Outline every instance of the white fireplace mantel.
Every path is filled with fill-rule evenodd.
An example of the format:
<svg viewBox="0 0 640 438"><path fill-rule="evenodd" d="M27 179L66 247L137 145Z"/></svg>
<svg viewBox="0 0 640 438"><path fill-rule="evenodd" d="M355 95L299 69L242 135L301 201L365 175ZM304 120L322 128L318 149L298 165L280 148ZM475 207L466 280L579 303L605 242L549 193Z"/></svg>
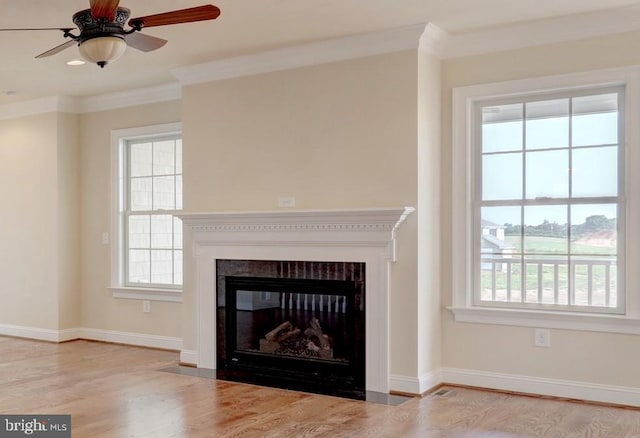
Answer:
<svg viewBox="0 0 640 438"><path fill-rule="evenodd" d="M178 215L189 229L196 265L194 284L196 288L197 322L197 367L216 369L216 259L253 260L324 261L365 262L366 278L365 292L366 296L366 389L385 393L389 392L389 263L395 260L395 233L397 228L415 209L410 207L398 208L336 210L291 210L239 212L189 213Z"/></svg>

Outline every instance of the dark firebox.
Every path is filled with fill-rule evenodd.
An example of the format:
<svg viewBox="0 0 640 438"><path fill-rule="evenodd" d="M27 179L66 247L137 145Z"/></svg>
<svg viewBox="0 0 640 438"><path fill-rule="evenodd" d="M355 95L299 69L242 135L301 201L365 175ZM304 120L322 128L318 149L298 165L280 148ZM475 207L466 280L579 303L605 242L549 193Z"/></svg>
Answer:
<svg viewBox="0 0 640 438"><path fill-rule="evenodd" d="M364 263L253 261L218 260L217 264L218 282L218 378L361 399L365 396L364 279ZM254 276L249 272L253 266L253 272L263 276Z"/></svg>

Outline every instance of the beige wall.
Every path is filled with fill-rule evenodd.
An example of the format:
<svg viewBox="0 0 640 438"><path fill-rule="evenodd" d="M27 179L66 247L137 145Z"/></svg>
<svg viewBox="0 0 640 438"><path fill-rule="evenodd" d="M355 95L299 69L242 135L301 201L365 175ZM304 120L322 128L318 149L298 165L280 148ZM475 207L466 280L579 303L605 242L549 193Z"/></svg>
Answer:
<svg viewBox="0 0 640 438"><path fill-rule="evenodd" d="M80 163L78 129L79 115L58 112L57 159L58 186L57 191L57 230L58 252L57 256L58 272L59 329L79 328L81 315L80 276L80 213L79 209L80 193Z"/></svg>
<svg viewBox="0 0 640 438"><path fill-rule="evenodd" d="M640 375L637 371L637 365L640 361L640 351L637 347L638 336L562 330L551 330L552 347L547 349L533 347L533 329L490 325L455 323L450 312L443 310L443 363L445 367L465 369L635 387L640 386ZM443 69L443 145L442 149L443 185L443 235L450 238L452 217L451 202L451 95L453 87L615 67L640 64L640 53L637 49L640 32L635 32L604 37L444 61ZM456 262L451 260L450 244L443 244L443 305L451 305L451 265Z"/></svg>
<svg viewBox="0 0 640 438"><path fill-rule="evenodd" d="M81 255L82 327L94 329L146 334L173 337L181 337L181 307L180 303L152 302L152 313L143 313L141 300L115 299L107 288L110 284L110 246L101 244L102 233L110 231L111 208L110 149L110 136L112 130L175 122L180 121L180 102L174 101L128 108L84 114L80 116L80 153L81 173L80 177Z"/></svg>
<svg viewBox="0 0 640 438"><path fill-rule="evenodd" d="M69 215L73 216L77 200L74 194L75 188L64 194L60 193L74 183L74 175L77 169L73 155L76 146L71 140L60 149L58 139L65 136L65 130L73 130L75 124L64 115L53 113L0 121L0 187L4 187L0 211L0 240L2 244L0 255L0 276L2 283L0 290L0 323L31 328L56 330L64 326L76 316L77 288L76 271L72 268L67 272L61 256L78 259L74 236L68 242L64 237L70 234L60 228L60 220L66 218L65 208L70 207Z"/></svg>
<svg viewBox="0 0 640 438"><path fill-rule="evenodd" d="M183 110L185 190L185 210L192 212L238 210L276 210L278 195L295 196L297 209L314 209L415 206L417 201L417 56L415 51L398 53L189 86L183 90ZM414 216L399 231L398 262L392 267L391 328L391 371L395 374L417 376L417 296L416 248L417 222ZM194 289L188 280L185 286L184 342L187 349L195 349ZM187 279L193 270L193 259L186 258Z"/></svg>

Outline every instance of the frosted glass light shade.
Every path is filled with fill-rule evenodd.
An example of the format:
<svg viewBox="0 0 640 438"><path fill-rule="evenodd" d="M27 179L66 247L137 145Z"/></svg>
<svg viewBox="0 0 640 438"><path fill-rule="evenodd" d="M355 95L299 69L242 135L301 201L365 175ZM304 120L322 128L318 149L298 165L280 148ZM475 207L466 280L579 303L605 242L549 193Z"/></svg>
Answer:
<svg viewBox="0 0 640 438"><path fill-rule="evenodd" d="M80 54L85 61L96 63L102 67L109 62L116 60L125 52L127 45L125 41L121 38L113 36L105 36L86 40L80 44L79 49Z"/></svg>

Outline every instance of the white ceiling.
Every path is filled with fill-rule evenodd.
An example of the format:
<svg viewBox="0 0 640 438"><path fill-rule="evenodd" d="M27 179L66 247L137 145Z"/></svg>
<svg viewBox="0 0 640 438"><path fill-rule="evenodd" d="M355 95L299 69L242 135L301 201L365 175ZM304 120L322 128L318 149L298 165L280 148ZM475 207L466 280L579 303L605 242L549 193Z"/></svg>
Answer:
<svg viewBox="0 0 640 438"><path fill-rule="evenodd" d="M222 10L221 16L213 21L149 28L143 32L170 40L166 46L154 52L144 53L129 48L122 58L102 70L92 64L76 67L65 66L66 61L78 57L77 48L73 47L49 58L33 59L36 55L64 42L61 31L0 32L0 50L3 60L0 69L0 104L54 95L81 97L177 82L170 71L175 68L319 40L430 22L452 34L461 34L489 27L615 8L628 8L636 13L637 0L399 0L218 0L213 3ZM3 0L0 28L47 27L73 27L71 16L77 11L88 8L88 0ZM133 17L202 5L207 0L121 0L121 6L131 8Z"/></svg>

